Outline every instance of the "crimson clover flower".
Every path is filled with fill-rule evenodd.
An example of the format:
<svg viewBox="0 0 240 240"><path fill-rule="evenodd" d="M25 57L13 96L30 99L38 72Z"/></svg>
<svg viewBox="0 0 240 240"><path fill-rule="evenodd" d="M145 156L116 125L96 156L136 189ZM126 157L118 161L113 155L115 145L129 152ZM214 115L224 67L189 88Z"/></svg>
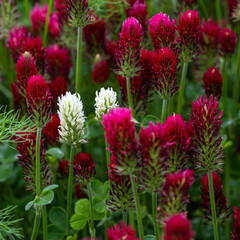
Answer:
<svg viewBox="0 0 240 240"><path fill-rule="evenodd" d="M35 166L36 151L35 153L36 147L36 133L34 132L24 137L25 141L22 141L18 143L16 148L19 152L20 156L18 156L19 160L19 162L24 171L24 177L27 184L26 188L34 192L36 191L36 186L35 177L36 169L35 171L36 165ZM41 189L45 188L47 186L52 184L52 174L47 163L47 161L45 157L45 151L47 151L43 148L44 142L44 140L40 140L40 171L41 185Z"/></svg>
<svg viewBox="0 0 240 240"><path fill-rule="evenodd" d="M206 95L204 95L203 101L201 95L200 98L197 98L197 101L192 103L192 110L191 119L193 132L192 141L193 148L192 151L192 157L195 163L195 168L199 171L205 172L205 173L209 170L216 171L221 168L223 155L222 154L222 144L221 146L222 139L220 135L220 128L222 121L220 120L223 114L223 111L219 114L217 98L211 95L208 102Z"/></svg>
<svg viewBox="0 0 240 240"><path fill-rule="evenodd" d="M133 17L130 17L125 20L122 25L122 30L120 34L119 32L120 40L118 40L118 47L116 53L116 59L118 68L117 73L122 76L127 77L133 77L137 75L140 69L139 63L140 59L141 49L140 42L141 44L141 38L143 34L142 29L142 27L138 20Z"/></svg>
<svg viewBox="0 0 240 240"><path fill-rule="evenodd" d="M230 216L230 212L228 207L227 206L227 202L226 198L223 194L223 187L221 183L220 177L214 172L212 172L213 183L214 193L214 197L216 209L216 215L219 222L223 222L226 218ZM201 205L203 209L204 216L207 220L211 220L212 218L212 214L210 202L209 189L208 174L204 175L206 176L202 176L201 183L201 188L202 194L201 192L202 200L203 200L201 204Z"/></svg>
<svg viewBox="0 0 240 240"><path fill-rule="evenodd" d="M111 240L138 240L140 239L136 238L136 231L132 229L131 230L131 225L126 226L124 222L122 220L121 222L121 228L120 226L116 224L114 227L110 227L107 231L108 238L106 239Z"/></svg>
<svg viewBox="0 0 240 240"><path fill-rule="evenodd" d="M107 142L109 145L110 152L114 155L114 163L116 167L119 174L127 175L131 174L135 171L138 166L138 145L136 137L136 130L134 126L134 122L132 120L131 109L123 108L119 108L112 109L108 114L104 115L102 120L103 128Z"/></svg>
<svg viewBox="0 0 240 240"><path fill-rule="evenodd" d="M51 116L51 107L53 98L50 93L48 85L44 78L40 75L33 75L28 81L26 91L26 97L28 104L28 110L32 117L35 122L41 126L44 126L49 120Z"/></svg>
<svg viewBox="0 0 240 240"><path fill-rule="evenodd" d="M207 96L210 97L211 94L219 99L220 99L222 92L222 87L223 79L221 74L218 69L214 67L210 67L207 72L205 72L203 76L203 80L204 84L203 87L205 90Z"/></svg>
<svg viewBox="0 0 240 240"><path fill-rule="evenodd" d="M59 162L58 171L59 175L64 178L64 177L67 178L69 173L70 163L68 160L64 159L63 159Z"/></svg>
<svg viewBox="0 0 240 240"><path fill-rule="evenodd" d="M42 132L46 137L47 143L48 143L53 146L54 145L55 145L59 137L59 133L58 129L60 125L60 119L57 114L52 114L50 120L43 129Z"/></svg>
<svg viewBox="0 0 240 240"><path fill-rule="evenodd" d="M55 0L54 3L55 3L54 5L57 12L58 18L59 16L59 21L62 23L67 22L67 0Z"/></svg>
<svg viewBox="0 0 240 240"><path fill-rule="evenodd" d="M163 217L167 216L170 216L177 213L186 211L187 204L189 203L190 199L190 195L191 185L193 184L194 180L194 174L193 170L186 169L184 172L178 171L180 172L173 172L172 174L168 173L166 176L166 180L163 189L160 193L160 204L158 209L159 213L159 215L160 221Z"/></svg>
<svg viewBox="0 0 240 240"><path fill-rule="evenodd" d="M232 240L236 240L240 239L240 207L238 210L235 206L233 207L234 213L234 217L233 230L231 234L231 238Z"/></svg>
<svg viewBox="0 0 240 240"><path fill-rule="evenodd" d="M190 149L191 133L189 130L189 126L188 125L179 114L174 114L170 116L169 116L163 124L167 141L174 143L170 146L169 151L168 164L169 162L169 172L172 172L178 170L186 168L187 163L186 162L187 158L187 154Z"/></svg>
<svg viewBox="0 0 240 240"><path fill-rule="evenodd" d="M123 175L119 176L117 171L116 166L114 163L114 157L113 154L111 158L111 162L109 165L109 175L110 184L109 195L108 204L109 208L113 211L121 210L126 211L130 209L130 208L134 208L134 201L131 183L129 176L125 175Z"/></svg>
<svg viewBox="0 0 240 240"><path fill-rule="evenodd" d="M162 98L166 99L170 98L175 94L178 89L176 75L177 71L177 67L178 61L177 56L172 50L167 47L166 48L162 48L158 51L153 54L152 65L152 72L154 80L154 84L155 90Z"/></svg>
<svg viewBox="0 0 240 240"><path fill-rule="evenodd" d="M80 179L82 183L88 183L92 181L96 174L95 168L95 164L92 159L91 154L84 153L80 152L74 158L73 171L74 169L75 176Z"/></svg>
<svg viewBox="0 0 240 240"><path fill-rule="evenodd" d="M180 17L178 22L177 29L179 33L179 37L178 42L181 49L182 54L181 57L184 63L185 62L189 62L193 60L198 54L199 50L200 32L200 23L198 13L198 11L188 10L183 13L184 14L180 13Z"/></svg>
<svg viewBox="0 0 240 240"><path fill-rule="evenodd" d="M155 50L159 50L162 48L167 47L171 48L172 45L175 40L176 36L176 28L175 26L176 20L174 19L171 21L169 16L160 12L152 17L149 21L149 26L148 28L150 35Z"/></svg>
<svg viewBox="0 0 240 240"><path fill-rule="evenodd" d="M191 226L191 222L187 219L187 217L185 213L179 213L177 214L172 216L165 219L164 222L164 240L189 240L193 239L194 235L194 231L193 233Z"/></svg>
<svg viewBox="0 0 240 240"><path fill-rule="evenodd" d="M144 129L142 126L139 134L139 138L141 158L142 162L141 163L142 170L139 179L142 188L146 191L156 191L160 190L163 185L167 171L168 148L170 144L166 141L164 128L159 122L155 126L151 121L150 124Z"/></svg>

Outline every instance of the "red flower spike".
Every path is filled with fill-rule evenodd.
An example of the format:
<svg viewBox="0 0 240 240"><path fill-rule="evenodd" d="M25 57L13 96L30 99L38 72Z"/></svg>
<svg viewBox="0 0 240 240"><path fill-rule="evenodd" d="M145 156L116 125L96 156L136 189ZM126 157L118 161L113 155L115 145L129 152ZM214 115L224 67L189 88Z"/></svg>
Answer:
<svg viewBox="0 0 240 240"><path fill-rule="evenodd" d="M167 47L171 47L174 41L175 41L176 33L176 29L175 24L176 20L174 19L171 21L169 16L160 12L152 17L149 21L149 26L148 28L150 35L155 50L159 50L160 48Z"/></svg>
<svg viewBox="0 0 240 240"><path fill-rule="evenodd" d="M28 81L26 91L26 98L28 102L28 110L29 112L35 120L36 124L40 124L40 126L44 126L49 120L51 115L51 107L53 98L50 93L48 85L44 78L40 75L33 75Z"/></svg>
<svg viewBox="0 0 240 240"><path fill-rule="evenodd" d="M58 129L60 125L60 120L58 116L59 115L53 114L52 115L50 120L43 129L42 131L43 133L46 137L48 143L52 146L54 146L56 143L59 137L59 134Z"/></svg>
<svg viewBox="0 0 240 240"><path fill-rule="evenodd" d="M234 53L235 51L237 41L237 37L235 33L232 30L225 28L219 32L218 40L220 47L221 55L225 57Z"/></svg>
<svg viewBox="0 0 240 240"><path fill-rule="evenodd" d="M167 47L166 48L162 48L158 51L153 54L152 65L152 75L153 73L155 91L163 98L166 99L170 98L175 94L178 89L176 76L178 60L177 61L177 56L172 50Z"/></svg>
<svg viewBox="0 0 240 240"><path fill-rule="evenodd" d="M173 114L167 118L163 125L165 129L165 137L168 141L173 143L174 144L170 146L169 152L169 156L168 160L169 164L169 172L171 172L186 168L186 157L187 159L186 153L189 151L190 147L191 135L187 124L180 115L176 114Z"/></svg>
<svg viewBox="0 0 240 240"><path fill-rule="evenodd" d="M149 192L155 191L155 192L161 189L164 182L167 171L168 148L171 144L166 141L164 128L159 122L155 126L151 121L149 126L144 129L142 126L139 135L140 150L142 162L141 163L142 167L140 181L141 187L146 191L151 191Z"/></svg>
<svg viewBox="0 0 240 240"><path fill-rule="evenodd" d="M95 54L99 53L103 53L105 49L105 42L106 38L105 33L105 23L103 18L101 19L95 16L92 16L91 19L90 23L83 28L83 36L85 41L87 45L87 51Z"/></svg>
<svg viewBox="0 0 240 240"><path fill-rule="evenodd" d="M192 140L193 146L192 153L192 157L194 160L196 169L203 172L207 172L208 170L217 171L221 168L223 155L222 154L222 147L221 145L222 139L220 135L220 128L222 121L220 120L223 114L223 111L219 114L217 98L211 95L208 102L206 95L202 102L202 96L194 103L192 103L192 113L191 118L193 133Z"/></svg>
<svg viewBox="0 0 240 240"><path fill-rule="evenodd" d="M67 178L68 176L70 164L71 163L67 160L63 159L59 162L58 171L59 175L64 178Z"/></svg>
<svg viewBox="0 0 240 240"><path fill-rule="evenodd" d="M194 180L194 174L193 170L186 169L184 172L174 172L171 174L168 173L166 177L166 181L164 185L163 189L160 193L160 210L159 208L160 219L162 219L162 217L170 216L177 213L186 211L187 204L189 203L190 199L190 195L191 185L193 184Z"/></svg>
<svg viewBox="0 0 240 240"><path fill-rule="evenodd" d="M129 10L127 13L128 18L129 17L133 17L137 19L142 26L142 27L144 31L147 30L148 16L147 8L145 0L142 4L140 1L136 1L133 5Z"/></svg>
<svg viewBox="0 0 240 240"><path fill-rule="evenodd" d="M203 87L207 96L210 97L210 95L212 95L220 99L222 92L222 86L223 80L222 76L217 68L211 67L212 68L208 68L208 71L204 73L203 77L203 81L204 83Z"/></svg>
<svg viewBox="0 0 240 240"><path fill-rule="evenodd" d="M57 14L60 22L63 23L63 22L67 22L67 0L55 0L55 6L54 4L56 11L57 9Z"/></svg>
<svg viewBox="0 0 240 240"><path fill-rule="evenodd" d="M114 157L113 154L111 158L111 162L109 165L109 175L110 184L108 204L109 208L113 211L121 210L126 211L130 209L130 208L134 208L134 201L131 183L129 176L124 175L120 176L118 174L116 167L114 163Z"/></svg>
<svg viewBox="0 0 240 240"><path fill-rule="evenodd" d="M136 130L134 126L134 122L132 120L131 109L123 108L117 108L111 110L108 114L104 115L102 120L103 128L105 132L105 136L109 145L109 149L114 157L114 163L116 166L119 175L128 175L133 173L136 169L138 165L138 160L137 156L138 152L138 145L136 137Z"/></svg>
<svg viewBox="0 0 240 240"><path fill-rule="evenodd" d="M19 152L21 156L18 156L19 160L19 162L24 171L24 176L25 180L28 185L26 186L27 190L30 190L34 192L36 191L35 174L35 164L36 152L35 154L36 146L36 133L33 133L28 135L24 137L25 142L20 142L18 143L16 148ZM44 142L44 140L40 140L40 171L41 185L41 189L43 189L48 186L52 184L52 174L47 163L47 161L45 157L45 149L43 148Z"/></svg>
<svg viewBox="0 0 240 240"><path fill-rule="evenodd" d="M229 16L232 17L233 17L234 12L238 5L239 1L237 0L227 0L227 2L229 10Z"/></svg>
<svg viewBox="0 0 240 240"><path fill-rule="evenodd" d="M178 214L177 214L165 219L164 222L165 223L164 228L164 240L192 240L194 236L194 233L191 228L191 223L187 218L186 214L184 213L180 213Z"/></svg>
<svg viewBox="0 0 240 240"><path fill-rule="evenodd" d="M200 23L198 13L198 11L188 10L182 14L180 13L179 23L178 21L177 29L179 33L179 37L178 41L181 49L182 51L182 58L183 62L190 62L193 58L197 56L199 51L200 31Z"/></svg>
<svg viewBox="0 0 240 240"><path fill-rule="evenodd" d="M65 94L67 90L67 82L65 78L56 76L55 78L52 78L49 84L49 88L52 95L55 101L56 102L59 96L60 97L61 95L65 95Z"/></svg>
<svg viewBox="0 0 240 240"><path fill-rule="evenodd" d="M70 70L72 66L71 59L69 52L65 47L61 48L59 45L55 44L54 44L47 49L46 54L46 66L48 73L52 76L50 77L55 77L57 76L67 78L69 74Z"/></svg>
<svg viewBox="0 0 240 240"><path fill-rule="evenodd" d="M200 40L200 44L202 48L206 51L210 49L215 50L218 48L218 37L220 30L221 29L219 24L211 18L210 17L206 23L205 20L206 19L202 19L201 29Z"/></svg>
<svg viewBox="0 0 240 240"><path fill-rule="evenodd" d="M73 169L76 177L80 179L82 183L88 183L92 181L96 174L95 168L95 164L90 154L79 152L74 158L74 162Z"/></svg>
<svg viewBox="0 0 240 240"><path fill-rule="evenodd" d="M121 221L121 227L118 225L113 226L115 227L110 227L107 231L107 235L108 235L107 239L110 240L141 240L137 238L136 239L136 234L135 230L131 229L131 227L129 224L127 227L123 221Z"/></svg>
<svg viewBox="0 0 240 240"><path fill-rule="evenodd" d="M97 54L94 61L93 70L92 74L94 82L99 83L103 83L108 79L110 74L108 66L105 61L100 55L101 54Z"/></svg>
<svg viewBox="0 0 240 240"><path fill-rule="evenodd" d="M226 198L223 194L223 190L222 192L223 187L221 183L221 181L218 175L214 172L212 172L213 183L216 211L216 215L218 219L219 222L224 222L225 219L230 216L230 212L228 208L227 207L227 202ZM203 202L202 201L201 205L203 209L204 216L207 220L211 220L212 218L211 206L210 202L209 189L208 174L207 174L201 178L201 189L202 193L201 194Z"/></svg>
<svg viewBox="0 0 240 240"><path fill-rule="evenodd" d="M117 65L119 69L117 74L127 77L132 77L137 75L140 69L139 64L141 49L140 45L141 41L141 38L143 34L141 25L138 21L138 20L133 17L131 17L124 21L122 25L122 30L120 34L119 32L120 39L118 42L118 47L116 53L116 57Z"/></svg>
<svg viewBox="0 0 240 240"><path fill-rule="evenodd" d="M239 240L240 238L240 208L238 209L234 206L233 208L234 212L234 216L233 231L231 234L231 240Z"/></svg>
<svg viewBox="0 0 240 240"><path fill-rule="evenodd" d="M34 58L32 56L29 52L25 52L25 53L21 55L17 62L16 66L17 78L16 85L18 89L21 93L24 93L27 85L28 79L32 76L37 74L38 73Z"/></svg>

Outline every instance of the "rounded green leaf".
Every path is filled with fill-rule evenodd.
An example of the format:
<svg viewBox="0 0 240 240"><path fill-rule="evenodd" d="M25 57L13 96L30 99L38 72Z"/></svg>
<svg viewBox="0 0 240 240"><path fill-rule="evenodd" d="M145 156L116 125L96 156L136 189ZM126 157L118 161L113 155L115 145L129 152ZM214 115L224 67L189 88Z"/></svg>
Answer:
<svg viewBox="0 0 240 240"><path fill-rule="evenodd" d="M51 203L54 197L54 193L50 190L48 191L46 191L42 193L40 197L36 198L34 202L37 205L46 205Z"/></svg>
<svg viewBox="0 0 240 240"><path fill-rule="evenodd" d="M60 228L59 226L52 224L54 225L49 225L48 228L48 240L61 240L65 239L65 230Z"/></svg>
<svg viewBox="0 0 240 240"><path fill-rule="evenodd" d="M102 182L96 179L97 180L95 180L91 182L91 187L94 194L101 197L102 195L103 190L103 186Z"/></svg>
<svg viewBox="0 0 240 240"><path fill-rule="evenodd" d="M103 187L103 191L102 196L105 201L108 197L110 185L110 181L108 180L104 183Z"/></svg>
<svg viewBox="0 0 240 240"><path fill-rule="evenodd" d="M94 210L93 213L93 220L101 220L104 216L105 218L106 212L105 210L102 212L101 213Z"/></svg>
<svg viewBox="0 0 240 240"><path fill-rule="evenodd" d="M82 219L82 215L80 214L74 214L71 218L70 220L70 224L73 229L76 230L82 230L85 226L87 222L87 220Z"/></svg>
<svg viewBox="0 0 240 240"><path fill-rule="evenodd" d="M59 226L60 228L66 230L67 228L67 220L66 213L64 209L59 207L52 207L49 213L49 218L52 224Z"/></svg>
<svg viewBox="0 0 240 240"><path fill-rule="evenodd" d="M52 155L53 156L57 159L62 159L64 156L64 154L61 149L54 147L55 148L51 148L46 151L46 154Z"/></svg>
<svg viewBox="0 0 240 240"><path fill-rule="evenodd" d="M75 213L76 213L82 216L83 219L89 219L90 217L90 207L89 200L87 199L80 199L80 200L76 202L75 207Z"/></svg>
<svg viewBox="0 0 240 240"><path fill-rule="evenodd" d="M93 199L93 206L94 210L100 213L104 212L105 210L105 205L101 198L97 196L96 195Z"/></svg>
<svg viewBox="0 0 240 240"><path fill-rule="evenodd" d="M143 128L144 127L148 126L151 121L153 124L156 124L156 122L160 122L160 119L152 115L147 115L144 119L142 123Z"/></svg>
<svg viewBox="0 0 240 240"><path fill-rule="evenodd" d="M29 202L28 202L25 207L25 211L28 211L33 205L34 204L34 200Z"/></svg>
<svg viewBox="0 0 240 240"><path fill-rule="evenodd" d="M55 189L59 186L56 184L52 184L54 185L50 185L45 188L44 188L42 192L48 191L51 190Z"/></svg>

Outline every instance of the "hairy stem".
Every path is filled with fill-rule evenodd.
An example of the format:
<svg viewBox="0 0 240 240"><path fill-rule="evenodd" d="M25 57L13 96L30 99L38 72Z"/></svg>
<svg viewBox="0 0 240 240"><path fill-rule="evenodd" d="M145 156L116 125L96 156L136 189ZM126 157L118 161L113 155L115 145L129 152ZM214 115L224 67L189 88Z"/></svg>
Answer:
<svg viewBox="0 0 240 240"><path fill-rule="evenodd" d="M90 183L88 183L87 188L88 188L88 192L90 205L90 222L89 226L90 228L90 232L91 240L95 240L95 230L94 226L93 213L93 202L91 188Z"/></svg>
<svg viewBox="0 0 240 240"><path fill-rule="evenodd" d="M127 226L127 212L124 208L122 211L122 218L126 226Z"/></svg>
<svg viewBox="0 0 240 240"><path fill-rule="evenodd" d="M127 90L128 104L132 111L132 115L134 118L134 111L132 97L131 91L131 87L130 78L128 77L126 77L127 86Z"/></svg>
<svg viewBox="0 0 240 240"><path fill-rule="evenodd" d="M110 157L110 150L106 149L109 148L109 145L108 145L106 137L105 138L105 147L107 162L107 168L109 172Z"/></svg>
<svg viewBox="0 0 240 240"><path fill-rule="evenodd" d="M162 104L162 110L161 119L162 125L164 121L165 121L167 113L167 99L163 99Z"/></svg>
<svg viewBox="0 0 240 240"><path fill-rule="evenodd" d="M36 212L35 217L33 230L31 238L31 240L36 240L37 238L38 233L40 225L41 219L41 207L39 206L36 207Z"/></svg>
<svg viewBox="0 0 240 240"><path fill-rule="evenodd" d="M76 93L80 93L81 83L81 76L82 54L82 30L79 26L78 28L77 43L77 53L76 68L76 72L75 85L75 89Z"/></svg>
<svg viewBox="0 0 240 240"><path fill-rule="evenodd" d="M46 205L44 205L43 208L42 212L42 216L43 232L43 238L44 240L48 240L48 229L47 218L47 214Z"/></svg>
<svg viewBox="0 0 240 240"><path fill-rule="evenodd" d="M160 239L160 235L159 228L156 217L157 209L157 193L153 192L152 193L152 212L154 224L154 230L156 238L156 239Z"/></svg>
<svg viewBox="0 0 240 240"><path fill-rule="evenodd" d="M48 10L47 13L46 20L44 28L43 43L44 47L45 46L47 45L47 41L48 27L49 20L52 7L53 1L54 0L49 0Z"/></svg>

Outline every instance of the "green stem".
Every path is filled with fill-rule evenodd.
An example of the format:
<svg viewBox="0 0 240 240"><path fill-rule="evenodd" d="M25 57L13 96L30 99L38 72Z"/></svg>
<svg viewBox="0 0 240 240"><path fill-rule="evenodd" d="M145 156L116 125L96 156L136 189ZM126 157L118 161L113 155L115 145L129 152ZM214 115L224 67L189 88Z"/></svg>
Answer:
<svg viewBox="0 0 240 240"><path fill-rule="evenodd" d="M152 193L152 212L154 224L154 230L156 238L157 239L159 240L160 239L160 235L159 228L156 217L157 209L157 193L153 192Z"/></svg>
<svg viewBox="0 0 240 240"><path fill-rule="evenodd" d="M177 113L180 114L181 114L182 110L182 108L184 100L184 93L185 83L187 71L188 65L188 63L183 63L183 66L182 71L180 84L179 95L178 100Z"/></svg>
<svg viewBox="0 0 240 240"><path fill-rule="evenodd" d="M223 88L222 98L223 102L223 107L225 118L227 114L227 106L228 90L228 78L226 72L227 68L226 67L226 59L223 59L222 68L223 84L222 88Z"/></svg>
<svg viewBox="0 0 240 240"><path fill-rule="evenodd" d="M48 27L49 20L52 7L53 1L54 0L49 0L48 10L47 13L46 20L44 28L43 43L44 47L45 46L47 45L47 41Z"/></svg>
<svg viewBox="0 0 240 240"><path fill-rule="evenodd" d="M143 240L144 236L143 225L141 215L140 204L137 190L135 180L133 175L130 175L130 178L131 182L134 195L134 197L136 208L137 217L138 225L138 229L139 235L141 240Z"/></svg>
<svg viewBox="0 0 240 240"><path fill-rule="evenodd" d="M133 230L134 228L135 230L134 214L134 213L135 212L131 211L129 213L129 218L130 224Z"/></svg>
<svg viewBox="0 0 240 240"><path fill-rule="evenodd" d="M41 190L40 185L41 187L40 178L40 169L41 171L40 162L40 144L41 134L42 128L40 127L37 128L36 146L36 151L35 149L36 155L36 164L35 162L36 168L35 176L36 188L36 195L39 196L40 196Z"/></svg>
<svg viewBox="0 0 240 240"><path fill-rule="evenodd" d="M164 121L165 121L167 113L167 99L163 99L162 104L162 110L161 119L162 125Z"/></svg>
<svg viewBox="0 0 240 240"><path fill-rule="evenodd" d="M48 240L48 229L47 218L47 214L46 205L44 205L43 208L42 215L43 231L43 238L44 240Z"/></svg>
<svg viewBox="0 0 240 240"><path fill-rule="evenodd" d="M124 208L122 211L122 218L126 226L127 226L127 212Z"/></svg>
<svg viewBox="0 0 240 240"><path fill-rule="evenodd" d="M173 98L172 96L169 100L168 109L168 116L172 115L173 111Z"/></svg>
<svg viewBox="0 0 240 240"><path fill-rule="evenodd" d="M82 30L79 26L78 28L77 43L77 53L76 70L75 87L75 89L76 93L80 93L81 83L81 75L82 59Z"/></svg>
<svg viewBox="0 0 240 240"><path fill-rule="evenodd" d="M214 232L214 234L215 240L219 240L218 229L218 224L216 214L215 200L214 195L214 191L212 175L212 171L210 169L208 172L209 191L211 207L212 217Z"/></svg>
<svg viewBox="0 0 240 240"><path fill-rule="evenodd" d="M131 87L130 78L128 77L126 77L127 89L128 104L132 111L132 117L134 114L133 101L132 100Z"/></svg>
<svg viewBox="0 0 240 240"><path fill-rule="evenodd" d="M41 217L41 208L42 207L38 206L36 208L36 213L35 217L33 230L31 238L31 240L36 240L37 238L38 233L40 225Z"/></svg>
<svg viewBox="0 0 240 240"><path fill-rule="evenodd" d="M67 229L67 237L70 233L70 221L71 213L72 197L72 193L73 177L73 158L75 153L75 149L73 145L71 145L70 152L70 163L69 172L68 185L67 202L67 222L68 220Z"/></svg>
<svg viewBox="0 0 240 240"><path fill-rule="evenodd" d="M93 213L93 204L92 195L90 183L88 183L87 188L88 188L88 192L90 204L90 232L91 240L95 240L95 230L94 226Z"/></svg>
<svg viewBox="0 0 240 240"><path fill-rule="evenodd" d="M24 5L25 13L27 17L28 19L29 17L29 0L24 0Z"/></svg>
<svg viewBox="0 0 240 240"><path fill-rule="evenodd" d="M218 23L220 23L222 19L221 15L220 2L219 0L215 0L216 15Z"/></svg>
<svg viewBox="0 0 240 240"><path fill-rule="evenodd" d="M105 138L105 147L107 162L107 167L109 172L110 157L110 150L107 150L108 147L109 149L109 145L108 145L106 137Z"/></svg>

